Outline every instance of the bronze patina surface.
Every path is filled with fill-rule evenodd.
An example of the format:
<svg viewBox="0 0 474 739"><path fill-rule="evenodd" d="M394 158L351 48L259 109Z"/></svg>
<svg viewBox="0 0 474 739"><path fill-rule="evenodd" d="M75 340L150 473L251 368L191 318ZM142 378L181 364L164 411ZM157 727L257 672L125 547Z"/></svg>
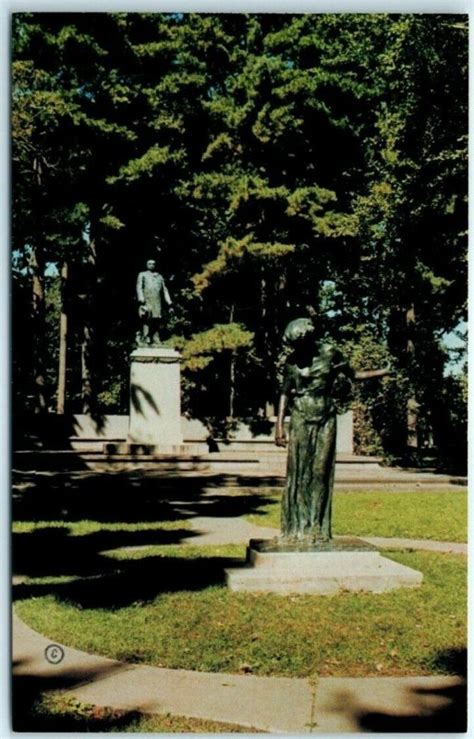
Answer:
<svg viewBox="0 0 474 739"><path fill-rule="evenodd" d="M344 552L377 551L377 548L373 545L355 537L338 537L327 540L317 539L312 541L309 539L300 539L294 540L276 537L270 540L251 539L249 543L249 547L254 550L261 553L322 552Z"/></svg>
<svg viewBox="0 0 474 739"><path fill-rule="evenodd" d="M311 542L329 541L332 536L331 526L336 444L336 407L334 398L336 383L345 378L349 382L383 376L388 373L387 369L355 372L345 360L336 343L325 337L314 319L298 318L289 323L284 334L284 340L290 351L286 363L277 421L275 442L279 446L286 446L287 442L284 427L285 412L290 409L290 419L286 484L282 500L281 531L283 539L301 547Z"/></svg>
<svg viewBox="0 0 474 739"><path fill-rule="evenodd" d="M172 301L163 277L156 269L156 263L155 259L148 259L146 271L140 272L137 279L136 292L139 305L138 314L141 325L136 337L136 347L161 346L159 331L162 324L163 311L164 305L171 311Z"/></svg>

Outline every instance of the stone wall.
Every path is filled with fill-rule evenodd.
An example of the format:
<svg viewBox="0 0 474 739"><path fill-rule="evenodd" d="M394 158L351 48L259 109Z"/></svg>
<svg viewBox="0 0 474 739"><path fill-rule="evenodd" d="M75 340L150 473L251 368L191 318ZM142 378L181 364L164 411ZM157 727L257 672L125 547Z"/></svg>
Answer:
<svg viewBox="0 0 474 739"><path fill-rule="evenodd" d="M111 415L103 416L99 420L87 415L74 415L71 419L69 438L70 442L99 441L121 441L127 439L129 417L125 415ZM273 446L273 436L272 423L276 419L269 419L269 431L265 433L254 433L248 424L242 422L231 434L230 444L220 444L221 449L245 450L256 446L264 448ZM353 454L353 412L348 412L338 417L337 453ZM199 419L190 419L181 417L181 426L184 443L205 443L209 435L209 431Z"/></svg>

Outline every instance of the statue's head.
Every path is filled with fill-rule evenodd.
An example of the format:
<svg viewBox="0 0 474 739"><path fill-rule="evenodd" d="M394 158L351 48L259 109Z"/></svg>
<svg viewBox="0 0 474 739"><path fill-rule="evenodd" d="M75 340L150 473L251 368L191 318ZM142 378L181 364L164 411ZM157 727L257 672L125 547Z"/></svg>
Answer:
<svg viewBox="0 0 474 739"><path fill-rule="evenodd" d="M299 345L305 343L314 338L315 328L312 321L308 318L299 318L290 322L285 329L283 339L293 349Z"/></svg>
<svg viewBox="0 0 474 739"><path fill-rule="evenodd" d="M156 261L153 259L149 259L146 263L147 269L150 271L155 271L156 269Z"/></svg>

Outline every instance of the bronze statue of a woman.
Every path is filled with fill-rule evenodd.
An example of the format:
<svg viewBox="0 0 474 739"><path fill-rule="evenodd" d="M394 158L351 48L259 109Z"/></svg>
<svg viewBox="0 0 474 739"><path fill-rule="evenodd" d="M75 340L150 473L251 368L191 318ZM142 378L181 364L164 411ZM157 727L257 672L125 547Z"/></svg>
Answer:
<svg viewBox="0 0 474 739"><path fill-rule="evenodd" d="M355 372L345 361L340 351L335 346L318 334L315 323L307 317L291 321L284 333L284 339L291 351L286 364L278 412L275 440L276 446L286 446L284 419L287 408L291 406L286 487L283 495L281 529L284 540L312 542L331 540L331 510L335 463L336 431L336 410L333 394L336 379L342 374L352 380L361 380L388 375L388 369Z"/></svg>

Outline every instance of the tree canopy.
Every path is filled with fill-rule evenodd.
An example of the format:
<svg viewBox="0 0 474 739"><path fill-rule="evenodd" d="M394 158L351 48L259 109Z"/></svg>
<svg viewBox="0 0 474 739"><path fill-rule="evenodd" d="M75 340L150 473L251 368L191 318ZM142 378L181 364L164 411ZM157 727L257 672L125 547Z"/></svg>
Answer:
<svg viewBox="0 0 474 739"><path fill-rule="evenodd" d="M167 280L177 310L169 322L168 338L184 352L184 403L190 414L246 416L260 413L276 399L282 331L287 321L314 309L359 365L381 356L395 368L376 403L367 389L364 404L403 420L402 404L414 400L435 431L444 425L446 353L440 340L467 316L467 18L459 15L317 14L18 13L13 15L12 110L13 191L13 249L17 290L13 308L17 334L28 319L24 306L29 289L36 342L31 363L17 340L15 401L22 407L50 408L55 392L56 352L46 304L67 310L71 320L67 394L71 410L99 405L105 410L126 411L128 360L136 329L135 276L152 255ZM67 262L69 279L61 294L46 270ZM393 427L384 441L396 438Z"/></svg>

